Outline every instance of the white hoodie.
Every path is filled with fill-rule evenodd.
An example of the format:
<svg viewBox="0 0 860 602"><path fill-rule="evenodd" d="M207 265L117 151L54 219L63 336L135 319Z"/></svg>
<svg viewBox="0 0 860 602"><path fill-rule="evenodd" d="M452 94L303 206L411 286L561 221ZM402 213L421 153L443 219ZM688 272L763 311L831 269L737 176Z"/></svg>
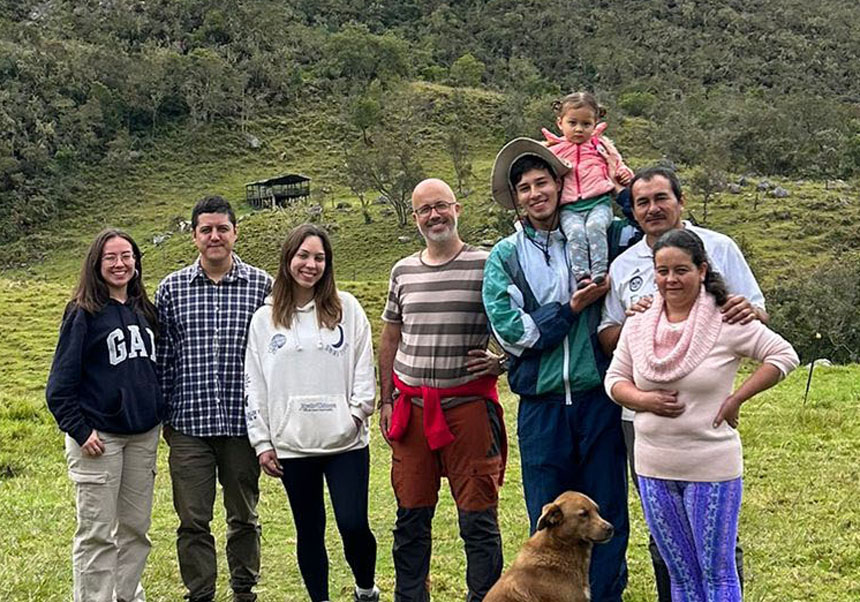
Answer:
<svg viewBox="0 0 860 602"><path fill-rule="evenodd" d="M370 326L362 307L350 293L338 291L343 310L342 321L333 329L319 328L314 301L298 308L290 328L274 327L271 296L256 312L251 320L245 360L245 390L246 420L249 439L257 454L274 449L279 458L285 458L340 453L368 446L369 440L368 417L373 413L376 388ZM353 416L362 422L357 428Z"/></svg>

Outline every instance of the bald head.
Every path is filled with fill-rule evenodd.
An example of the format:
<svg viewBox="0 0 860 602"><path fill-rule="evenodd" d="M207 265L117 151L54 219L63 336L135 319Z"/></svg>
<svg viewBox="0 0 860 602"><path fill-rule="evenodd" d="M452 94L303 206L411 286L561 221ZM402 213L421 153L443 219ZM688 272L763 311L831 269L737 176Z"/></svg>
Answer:
<svg viewBox="0 0 860 602"><path fill-rule="evenodd" d="M456 202L455 194L448 184L442 180L437 178L428 178L418 183L413 190L412 195L412 205L414 210L423 205L428 204L433 204L438 201L444 201L450 203Z"/></svg>

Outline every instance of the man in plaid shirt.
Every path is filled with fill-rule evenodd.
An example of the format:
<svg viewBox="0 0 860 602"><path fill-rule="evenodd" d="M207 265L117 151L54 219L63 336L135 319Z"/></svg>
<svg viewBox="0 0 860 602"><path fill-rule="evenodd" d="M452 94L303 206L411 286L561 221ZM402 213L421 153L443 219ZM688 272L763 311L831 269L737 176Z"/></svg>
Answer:
<svg viewBox="0 0 860 602"><path fill-rule="evenodd" d="M214 600L217 568L215 545L209 526L213 516L216 477L222 486L227 525L226 551L235 602L250 602L257 599L252 590L257 581L260 561L260 530L257 519L259 464L247 437L244 414L243 363L250 318L271 291L272 279L267 273L243 262L232 252L237 236L235 215L227 200L213 195L198 202L192 213L192 236L200 257L191 265L168 275L160 284L155 295L159 321L158 361L162 388L167 407L164 434L170 448L169 459L174 505L180 520L177 536L177 549L181 574L191 602Z"/></svg>

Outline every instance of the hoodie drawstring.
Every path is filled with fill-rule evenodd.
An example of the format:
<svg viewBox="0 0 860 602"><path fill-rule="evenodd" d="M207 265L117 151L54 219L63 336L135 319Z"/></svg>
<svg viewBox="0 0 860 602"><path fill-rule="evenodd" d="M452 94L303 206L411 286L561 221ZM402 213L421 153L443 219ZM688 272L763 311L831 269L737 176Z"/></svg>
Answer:
<svg viewBox="0 0 860 602"><path fill-rule="evenodd" d="M293 319L293 323L289 329L295 351L299 351L303 350L298 334L298 330L297 325L301 312L297 311L294 315ZM324 345L323 343L322 334L316 312L315 304L311 311L314 325L316 330L317 346L318 349L322 349Z"/></svg>

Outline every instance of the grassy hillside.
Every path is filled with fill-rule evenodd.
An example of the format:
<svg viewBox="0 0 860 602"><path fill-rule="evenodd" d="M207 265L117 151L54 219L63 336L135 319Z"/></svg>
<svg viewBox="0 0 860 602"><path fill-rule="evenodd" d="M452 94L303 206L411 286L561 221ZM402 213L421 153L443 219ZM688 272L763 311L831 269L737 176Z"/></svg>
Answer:
<svg viewBox="0 0 860 602"><path fill-rule="evenodd" d="M144 248L146 271L151 282L195 257L189 234L178 231L178 221L188 220L193 203L204 194L220 193L233 201L242 218L238 252L247 259L272 271L277 265L277 250L288 228L309 218L308 206L320 204L324 211L319 221L332 227L338 276L354 280L384 280L395 259L417 249L420 241L412 226L401 230L385 205L371 205L372 224L364 225L357 200L337 172L342 163L338 107L327 103L257 119L247 124L247 131L263 141L261 149L250 149L243 134L230 126L178 127L149 143L140 157L120 166L107 164L73 176L80 191L76 207L61 214L49 227L20 241L0 245L0 264L17 277L37 277L53 282L69 282L77 272L82 250L100 228L109 225L127 228ZM860 195L856 184L769 179L770 184L788 189L789 198L774 198L769 191L757 191L758 178L750 178L737 194L718 192L709 204L707 226L730 234L739 242L765 289L785 278L833 260L848 261L859 256ZM469 242L492 241L510 232L514 216L498 210L489 197L489 175L493 159L504 138L491 125L479 123L479 117L503 101L501 95L475 90L466 92L468 125L462 131L469 139L474 176L469 196L461 199L465 208L460 229ZM312 199L285 210L253 211L244 203L244 183L284 172L304 173L312 178ZM437 85L415 84L415 91L426 99L427 123L415 124L422 129L421 159L426 174L454 180L454 171L437 129L452 89ZM632 117L613 125L610 131L633 168L651 164L658 158L649 142L651 131L646 122ZM700 198L689 185L686 189L688 210L701 222L704 215ZM153 237L170 233L170 238L155 247ZM348 210L334 209L340 201L352 205ZM396 240L406 235L408 243Z"/></svg>
<svg viewBox="0 0 860 602"><path fill-rule="evenodd" d="M325 209L319 221L333 225L338 273L350 279L385 279L392 263L403 255L417 249L418 239L412 228L401 230L384 206L375 205L369 210L375 222L367 227L359 216L359 201L351 195L338 172L342 164L342 146L338 136L339 108L329 103L258 119L247 125L247 131L263 141L261 149L250 149L242 133L228 127L177 128L149 144L138 160L120 167L107 165L76 175L81 193L74 209L62 213L52 225L36 234L10 244L0 244L0 264L18 275L67 281L76 271L81 252L100 228L110 225L128 229L145 250L147 274L160 277L194 257L190 236L178 234L177 221L189 219L194 202L206 194L220 194L231 200L243 220L237 250L249 260L272 270L277 266L277 252L288 228L309 219L308 206L319 204ZM244 202L244 183L286 172L304 173L312 178L312 199L285 210L253 212ZM475 192L462 200L467 207L462 229L471 239L487 233L496 210L488 198L488 176L497 143L474 136L473 152ZM426 174L452 178L453 170L432 123L423 125L423 163ZM439 109L432 105L443 102L451 90L440 86L416 84L416 89L434 95L425 108L432 117ZM470 104L499 102L499 95L472 90ZM162 246L152 245L154 235L173 234ZM350 211L335 211L334 205L344 200L352 206ZM474 132L487 133L488 127L464 128L464 135ZM399 244L397 237L410 236L414 241ZM379 193L369 192L369 199L375 199Z"/></svg>

